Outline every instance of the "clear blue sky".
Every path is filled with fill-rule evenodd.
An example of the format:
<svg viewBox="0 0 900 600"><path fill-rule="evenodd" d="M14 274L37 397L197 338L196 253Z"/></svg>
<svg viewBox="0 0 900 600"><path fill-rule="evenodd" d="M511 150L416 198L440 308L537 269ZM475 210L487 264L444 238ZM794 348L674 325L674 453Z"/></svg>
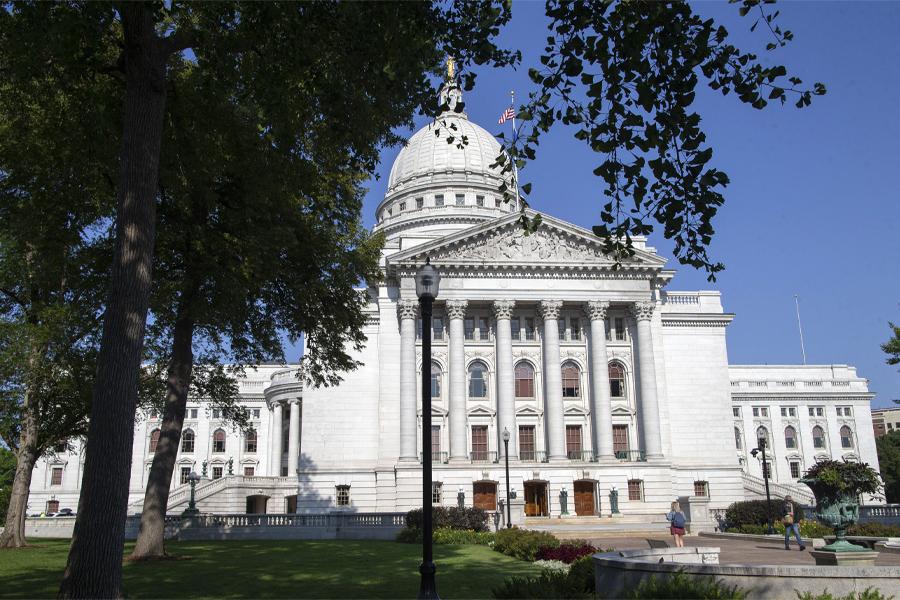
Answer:
<svg viewBox="0 0 900 600"><path fill-rule="evenodd" d="M730 363L801 363L793 295L799 294L809 364L840 363L854 365L876 393L875 406L883 406L900 397L900 372L886 364L879 346L889 337L888 320L900 323L900 185L900 59L900 2L780 2L780 25L795 32L795 41L772 54L763 50L768 40L759 29L750 35L751 19L737 17L737 6L708 2L694 5L701 13L721 19L741 48L758 51L764 59L780 62L806 82L823 81L829 92L804 110L773 105L761 112L704 88L697 96L705 130L715 150L714 164L732 177L717 219L712 255L728 267L715 284L708 284L703 273L680 265L671 256L671 244L655 232L649 240L678 272L669 290L715 289L722 292L725 310L737 314L727 333ZM533 182L532 207L588 228L597 222L601 200L599 180L591 174L597 158L568 132L560 129L543 141L538 158L521 173L521 180ZM523 62L518 70L480 69L476 87L465 96L469 117L493 133L502 131L496 120L506 105L510 88L522 97L531 89L526 69L536 63L546 36L542 2L516 2L512 23L503 31L502 43L522 50ZM378 180L372 183L364 207L365 224L374 225L374 210L384 194L387 175L399 148L385 150Z"/></svg>

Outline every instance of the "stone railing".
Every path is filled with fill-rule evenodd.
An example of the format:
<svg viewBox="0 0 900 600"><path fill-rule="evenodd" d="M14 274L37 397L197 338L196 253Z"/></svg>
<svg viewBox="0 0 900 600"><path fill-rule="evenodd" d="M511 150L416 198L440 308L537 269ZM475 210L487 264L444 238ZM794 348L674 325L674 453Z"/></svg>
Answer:
<svg viewBox="0 0 900 600"><path fill-rule="evenodd" d="M680 305L696 304L700 304L700 297L696 294L687 292L665 292L665 298L666 304L682 304Z"/></svg>
<svg viewBox="0 0 900 600"><path fill-rule="evenodd" d="M864 505L859 507L859 520L861 523L870 522L876 522L884 524L900 524L900 504L893 504L889 505Z"/></svg>
<svg viewBox="0 0 900 600"><path fill-rule="evenodd" d="M815 500L811 490L804 485L793 485L774 482L770 480L769 483L770 496L783 499L786 495L791 495L793 500L800 504L814 504ZM743 482L745 490L760 495L765 495L765 481L761 478L746 473L742 473Z"/></svg>
<svg viewBox="0 0 900 600"><path fill-rule="evenodd" d="M300 368L297 367L275 372L271 375L271 382L300 381L297 377L297 374Z"/></svg>

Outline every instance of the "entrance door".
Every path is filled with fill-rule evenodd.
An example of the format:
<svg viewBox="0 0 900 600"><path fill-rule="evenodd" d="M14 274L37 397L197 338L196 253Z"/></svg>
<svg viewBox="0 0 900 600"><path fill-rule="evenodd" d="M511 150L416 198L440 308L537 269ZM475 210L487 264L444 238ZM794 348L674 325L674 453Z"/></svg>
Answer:
<svg viewBox="0 0 900 600"><path fill-rule="evenodd" d="M548 516L546 489L546 483L540 482L524 482L525 506L525 512L526 516Z"/></svg>
<svg viewBox="0 0 900 600"><path fill-rule="evenodd" d="M474 484L474 507L482 509L486 511L495 511L497 508L497 488L496 483L490 482L478 482Z"/></svg>
<svg viewBox="0 0 900 600"><path fill-rule="evenodd" d="M595 514L594 487L594 483L590 481L574 481L574 497L575 511L578 516L591 516Z"/></svg>

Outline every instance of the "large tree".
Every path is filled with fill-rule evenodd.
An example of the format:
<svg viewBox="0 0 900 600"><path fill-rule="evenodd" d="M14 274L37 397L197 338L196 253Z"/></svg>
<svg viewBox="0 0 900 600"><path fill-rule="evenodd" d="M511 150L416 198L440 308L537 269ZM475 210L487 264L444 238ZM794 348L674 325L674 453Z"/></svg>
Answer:
<svg viewBox="0 0 900 600"><path fill-rule="evenodd" d="M888 341L881 345L881 350L887 354L886 363L890 365L895 365L900 364L900 326L895 325L893 322L889 322L889 326L892 332L892 336Z"/></svg>
<svg viewBox="0 0 900 600"><path fill-rule="evenodd" d="M884 484L886 499L887 503L895 503L900 502L900 431L892 431L876 439L876 447L880 471Z"/></svg>
<svg viewBox="0 0 900 600"><path fill-rule="evenodd" d="M4 525L6 516L7 509L9 505L16 466L16 458L15 453L3 447L0 447L0 525Z"/></svg>
<svg viewBox="0 0 900 600"><path fill-rule="evenodd" d="M360 280L375 281L378 276L379 239L370 239L359 224L361 190L358 184L368 173L329 126L346 108L330 104L333 116L312 122L285 147L259 134L263 124L258 119L268 101L251 90L240 97L213 91L222 84L217 72L198 69L187 60L172 71L161 167L155 271L151 308L155 328L169 336L160 357L167 363L167 386L159 439L148 479L139 534L132 559L164 556L164 519L188 396L221 400L208 384L218 362L229 361L245 364L285 360L282 339L304 335L315 350L304 362L304 374L319 384L334 382L338 372L355 367L346 347L362 347L365 298L355 288ZM337 74L328 71L307 79L307 88L285 101L294 111L313 110L315 97L334 84L327 80ZM202 348L207 364L197 369L194 348Z"/></svg>
<svg viewBox="0 0 900 600"><path fill-rule="evenodd" d="M119 127L119 87L107 77L82 70L81 63L109 60L111 45L104 50L95 38L102 27L76 29L43 25L38 14L46 7L37 7L25 19L0 10L0 52L4 72L0 88L0 382L0 438L16 455L16 467L0 547L25 546L24 523L33 468L38 458L54 446L85 433L93 379L110 246L109 236L116 151L107 144Z"/></svg>

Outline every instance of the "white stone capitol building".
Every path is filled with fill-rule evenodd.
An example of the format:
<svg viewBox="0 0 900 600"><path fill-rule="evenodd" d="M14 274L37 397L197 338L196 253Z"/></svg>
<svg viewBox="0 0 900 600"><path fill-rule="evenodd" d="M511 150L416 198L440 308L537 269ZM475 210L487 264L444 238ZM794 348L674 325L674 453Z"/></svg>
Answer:
<svg viewBox="0 0 900 600"><path fill-rule="evenodd" d="M809 490L795 481L820 457L855 458L877 466L867 382L848 366L731 366L727 361L726 330L734 315L724 312L718 292L669 292L674 273L644 240L636 241L637 253L615 270L593 233L545 214L537 233L524 235L516 209L499 200L500 175L490 168L501 150L493 136L461 114L447 113L440 118L469 140L461 149L428 126L415 133L394 162L385 198L378 207L376 229L387 235L381 261L385 283L369 288L366 349L354 356L365 364L334 388L305 389L295 378L296 367L262 366L248 370L239 387L256 429L249 435L237 432L201 402L190 402L168 510L181 513L187 502L186 475L193 470L206 476L197 489L200 510L222 512L404 511L421 505L421 443L430 443L434 454L434 502L452 507L463 494L465 503L493 510L505 496L503 430L509 430L510 484L530 515L559 516L564 494L569 515L609 515L609 493L615 488L622 514L657 518L677 496L707 496L713 509L762 493L762 465L749 453L765 435L774 493L810 499ZM29 513L77 506L82 460L80 444L42 459L34 475ZM432 364L422 365L414 274L428 256L443 276L434 309ZM135 428L129 513L139 512L158 431L158 417L145 414ZM429 368L433 395L432 431L422 432L420 373ZM453 103L460 90L444 87Z"/></svg>

